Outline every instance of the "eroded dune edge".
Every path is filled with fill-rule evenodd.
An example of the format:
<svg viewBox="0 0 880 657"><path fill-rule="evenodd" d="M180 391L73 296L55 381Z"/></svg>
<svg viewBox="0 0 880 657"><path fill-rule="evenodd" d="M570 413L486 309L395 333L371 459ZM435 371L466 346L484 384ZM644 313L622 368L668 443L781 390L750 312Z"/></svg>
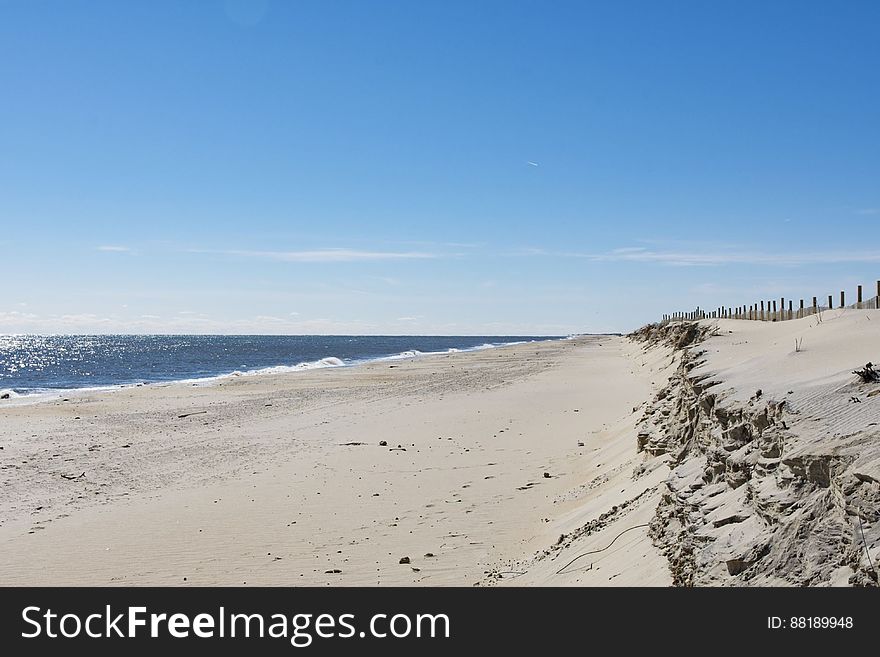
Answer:
<svg viewBox="0 0 880 657"><path fill-rule="evenodd" d="M650 527L650 538L667 558L674 585L877 585L880 497L880 383L863 381L851 371L875 357L880 326L876 312L852 310L782 324L728 321L681 322L647 326L629 336L647 351L670 348L677 365L667 385L658 392L641 417L637 444L647 463L662 459L671 469Z"/></svg>

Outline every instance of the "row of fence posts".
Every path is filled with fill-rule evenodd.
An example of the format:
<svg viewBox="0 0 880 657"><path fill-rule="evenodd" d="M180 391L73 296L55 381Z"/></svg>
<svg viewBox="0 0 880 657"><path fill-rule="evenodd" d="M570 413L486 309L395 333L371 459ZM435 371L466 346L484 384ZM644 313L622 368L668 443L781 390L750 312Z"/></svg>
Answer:
<svg viewBox="0 0 880 657"><path fill-rule="evenodd" d="M786 307L786 298L780 298L778 306L776 300L760 301L748 306L727 307L722 306L710 312L699 307L691 311L677 312L663 315L663 322L676 321L696 321L704 319L736 319L766 321L783 321L801 318L835 308L833 295L827 295L827 305L819 305L817 297L813 296L811 305L805 307L805 302L802 298L797 309L789 299ZM863 288L860 284L857 289L857 301L853 304L846 306L845 291L841 291L837 308L866 309L878 309L880 305L880 280L877 280L877 295L863 301Z"/></svg>

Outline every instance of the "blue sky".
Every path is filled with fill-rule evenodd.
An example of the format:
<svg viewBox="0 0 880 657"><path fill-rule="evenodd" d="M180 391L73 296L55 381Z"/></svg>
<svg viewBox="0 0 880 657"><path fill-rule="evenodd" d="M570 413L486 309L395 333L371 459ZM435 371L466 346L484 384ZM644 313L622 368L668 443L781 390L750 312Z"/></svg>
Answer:
<svg viewBox="0 0 880 657"><path fill-rule="evenodd" d="M554 334L630 330L672 309L746 303L762 298L823 296L880 279L880 2L531 2L222 0L133 2L0 0L0 332L113 332Z"/></svg>

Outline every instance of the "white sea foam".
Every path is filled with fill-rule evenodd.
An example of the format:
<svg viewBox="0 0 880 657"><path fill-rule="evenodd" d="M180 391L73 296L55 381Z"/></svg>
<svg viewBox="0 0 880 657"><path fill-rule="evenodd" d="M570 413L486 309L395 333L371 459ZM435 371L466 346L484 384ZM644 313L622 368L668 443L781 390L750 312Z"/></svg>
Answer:
<svg viewBox="0 0 880 657"><path fill-rule="evenodd" d="M187 383L195 385L211 385L230 378L246 377L279 374L298 372L308 370L346 366L345 362L336 357L327 357L316 361L302 362L296 365L281 365L243 371L238 370L231 372L214 376L173 381L166 383Z"/></svg>
<svg viewBox="0 0 880 657"><path fill-rule="evenodd" d="M241 375L250 376L268 374L276 374L334 367L340 367L345 366L345 362L338 358L334 357L327 357L316 361L302 362L293 366L275 366L248 371L243 373L238 373Z"/></svg>
<svg viewBox="0 0 880 657"><path fill-rule="evenodd" d="M529 341L516 341L500 343L485 343L473 347L463 348L449 348L444 351L436 351L424 352L417 350L408 350L392 355L376 358L365 359L358 362L389 361L400 360L425 356L470 352L522 344L527 344L536 340Z"/></svg>
<svg viewBox="0 0 880 657"><path fill-rule="evenodd" d="M65 399L72 397L85 395L92 392L111 391L132 386L128 385L121 385L117 386L100 386L77 388L47 388L35 389L22 393L9 389L0 390L0 398L8 393L10 397L0 400L0 405L12 405L16 406L27 405L49 401Z"/></svg>
<svg viewBox="0 0 880 657"><path fill-rule="evenodd" d="M377 358L365 359L364 363L372 360L383 361L387 361L400 360L425 355L427 353L416 350L409 350L393 355ZM431 353L442 353L440 352L428 352Z"/></svg>

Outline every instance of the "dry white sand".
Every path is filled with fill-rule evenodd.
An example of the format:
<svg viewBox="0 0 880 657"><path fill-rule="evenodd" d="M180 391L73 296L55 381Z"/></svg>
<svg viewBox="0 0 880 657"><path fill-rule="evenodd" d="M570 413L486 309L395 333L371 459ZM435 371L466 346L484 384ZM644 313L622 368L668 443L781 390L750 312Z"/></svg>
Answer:
<svg viewBox="0 0 880 657"><path fill-rule="evenodd" d="M641 461L634 440L635 409L666 382L670 360L663 348L647 354L622 337L592 337L283 375L244 377L209 386L159 385L85 394L29 406L0 405L0 585L54 585L286 585L669 584L667 563L647 538L645 529L668 471L661 462L635 481L631 472ZM577 561L564 575L555 572L578 553L607 547L612 547Z"/></svg>

